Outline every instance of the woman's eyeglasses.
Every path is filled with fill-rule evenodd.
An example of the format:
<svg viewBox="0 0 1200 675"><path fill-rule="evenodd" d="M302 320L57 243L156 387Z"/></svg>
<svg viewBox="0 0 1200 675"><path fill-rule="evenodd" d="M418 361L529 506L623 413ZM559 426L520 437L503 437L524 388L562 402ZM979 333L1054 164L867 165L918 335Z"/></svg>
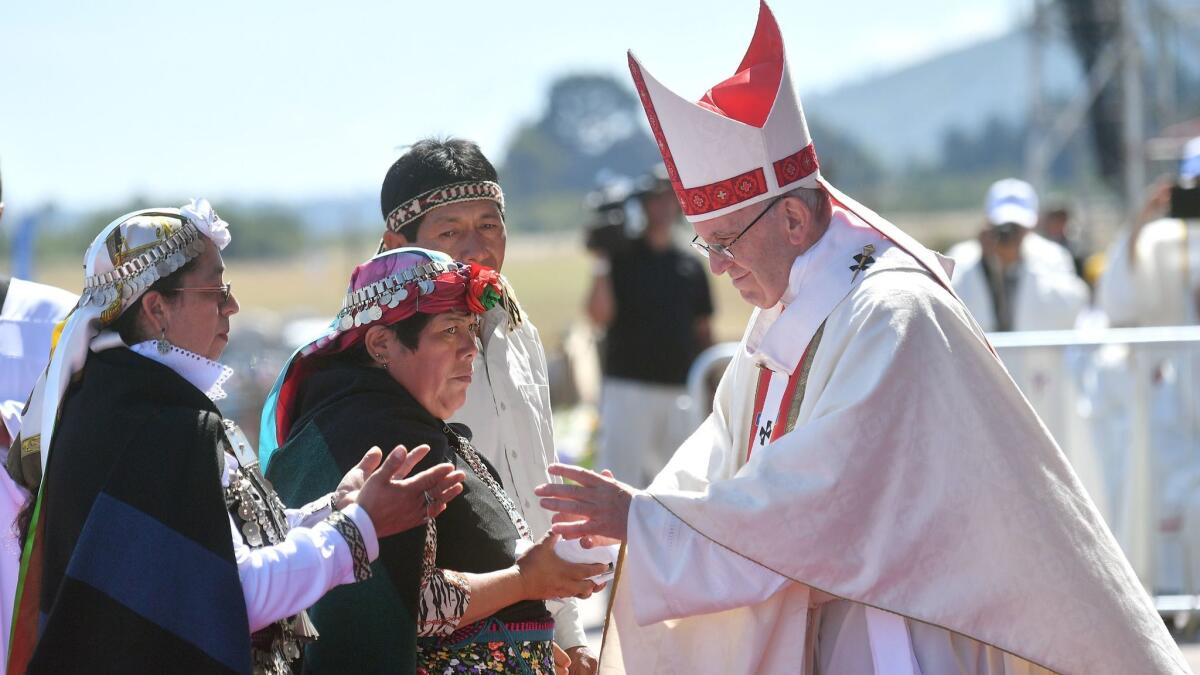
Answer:
<svg viewBox="0 0 1200 675"><path fill-rule="evenodd" d="M206 287L185 287L173 289L173 291L190 292L206 292L221 293L220 302L221 306L227 303L231 297L232 287L232 283L226 283L218 286Z"/></svg>
<svg viewBox="0 0 1200 675"><path fill-rule="evenodd" d="M762 212L757 216L740 232L729 243L724 245L718 244L706 244L698 235L691 240L691 245L707 258L714 254L722 256L730 260L734 260L734 255L730 249L734 243L765 215L778 202L786 195L780 195L772 200Z"/></svg>

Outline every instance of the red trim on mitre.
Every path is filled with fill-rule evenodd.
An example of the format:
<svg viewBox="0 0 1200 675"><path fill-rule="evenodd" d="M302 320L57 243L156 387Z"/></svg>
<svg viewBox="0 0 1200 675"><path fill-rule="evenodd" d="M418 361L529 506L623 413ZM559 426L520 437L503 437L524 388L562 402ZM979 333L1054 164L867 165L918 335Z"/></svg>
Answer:
<svg viewBox="0 0 1200 675"><path fill-rule="evenodd" d="M689 188L683 186L665 135L639 65L630 52L629 63L635 87L645 110L650 127L662 156L668 176L684 214L690 216L700 215L740 203L763 194L768 191L763 168L756 168L742 174L706 185Z"/></svg>
<svg viewBox="0 0 1200 675"><path fill-rule="evenodd" d="M689 214L687 206L684 202L685 192L659 119L639 65L630 50L627 54L630 70L639 97L643 105L648 121L664 162L665 168L676 195L685 214Z"/></svg>
<svg viewBox="0 0 1200 675"><path fill-rule="evenodd" d="M693 188L685 188L681 202L685 215L700 215L735 205L766 193L768 189L765 179L765 171L761 168L757 168L732 178Z"/></svg>
<svg viewBox="0 0 1200 675"><path fill-rule="evenodd" d="M791 183L796 182L817 172L819 168L819 164L813 143L809 144L797 152L785 158L773 162L773 166L778 185L782 188Z"/></svg>
<svg viewBox="0 0 1200 675"><path fill-rule="evenodd" d="M766 3L762 1L754 35L743 59L734 75L709 89L697 104L702 107L722 116L759 128L764 126L774 106L781 85L784 66L784 48L782 36L774 17Z"/></svg>

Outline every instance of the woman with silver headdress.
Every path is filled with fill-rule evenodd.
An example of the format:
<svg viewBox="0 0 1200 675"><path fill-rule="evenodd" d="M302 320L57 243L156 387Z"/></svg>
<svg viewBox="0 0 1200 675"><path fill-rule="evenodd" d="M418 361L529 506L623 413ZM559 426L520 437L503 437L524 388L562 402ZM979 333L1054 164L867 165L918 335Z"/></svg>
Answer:
<svg viewBox="0 0 1200 675"><path fill-rule="evenodd" d="M448 421L464 405L478 348L478 317L491 308L506 305L499 273L481 264L456 262L444 253L413 247L382 252L354 269L342 309L325 334L301 348L285 366L263 410L262 458L285 500L299 504L330 488L354 459L354 448L361 444L426 443L432 448L420 467L443 461L453 463L465 472L463 495L424 527L381 539L375 577L370 582L332 592L313 607L311 616L324 637L305 651L305 668L311 673L520 673L526 675L565 674L570 657L553 646L554 621L544 601L564 597L587 597L600 587L591 579L606 572L606 565L568 562L558 555L555 536L535 542L526 521L503 486L501 473L473 447L471 429Z"/></svg>
<svg viewBox="0 0 1200 675"><path fill-rule="evenodd" d="M439 512L461 489L462 474L446 463L404 480L427 450L398 448L386 458L374 447L341 479L335 490L300 510L286 510L259 470L256 455L236 425L222 418L216 404L232 371L217 362L228 341L230 317L240 308L223 276L221 250L231 241L227 226L204 200L179 208L138 211L118 218L100 233L86 252L84 293L57 340L49 366L36 386L8 464L9 472L36 494L21 523L26 534L8 672L188 672L289 673L304 643L316 636L303 611L331 588L367 577L381 537L414 527Z"/></svg>

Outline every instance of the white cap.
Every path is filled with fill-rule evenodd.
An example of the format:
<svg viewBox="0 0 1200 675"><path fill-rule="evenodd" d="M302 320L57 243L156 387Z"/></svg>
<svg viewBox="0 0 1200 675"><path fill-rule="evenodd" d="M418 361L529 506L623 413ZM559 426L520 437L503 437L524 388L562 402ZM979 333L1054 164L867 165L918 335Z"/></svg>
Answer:
<svg viewBox="0 0 1200 675"><path fill-rule="evenodd" d="M1013 223L1032 229L1038 223L1038 197L1033 187L1028 183L1019 179L1009 178L994 182L988 191L985 202L985 212L988 223L992 226Z"/></svg>
<svg viewBox="0 0 1200 675"><path fill-rule="evenodd" d="M630 52L629 59L633 79L672 184L687 220L694 223L718 217L799 187L818 188L820 176L818 162L800 103L792 84L779 28L769 8L762 2L754 37L734 75L711 88L697 103L681 97L654 78Z"/></svg>
<svg viewBox="0 0 1200 675"><path fill-rule="evenodd" d="M1200 137L1196 137L1186 143L1183 150L1183 156L1180 167L1180 177L1184 180L1192 180L1200 178Z"/></svg>

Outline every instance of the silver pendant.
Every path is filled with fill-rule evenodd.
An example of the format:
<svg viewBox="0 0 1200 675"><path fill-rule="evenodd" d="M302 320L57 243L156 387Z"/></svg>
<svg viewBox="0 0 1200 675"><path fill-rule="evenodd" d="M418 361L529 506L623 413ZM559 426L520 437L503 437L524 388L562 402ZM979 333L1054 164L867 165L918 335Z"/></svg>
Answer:
<svg viewBox="0 0 1200 675"><path fill-rule="evenodd" d="M256 522L251 521L243 524L242 531L248 544L252 547L257 547L262 545L261 529Z"/></svg>

